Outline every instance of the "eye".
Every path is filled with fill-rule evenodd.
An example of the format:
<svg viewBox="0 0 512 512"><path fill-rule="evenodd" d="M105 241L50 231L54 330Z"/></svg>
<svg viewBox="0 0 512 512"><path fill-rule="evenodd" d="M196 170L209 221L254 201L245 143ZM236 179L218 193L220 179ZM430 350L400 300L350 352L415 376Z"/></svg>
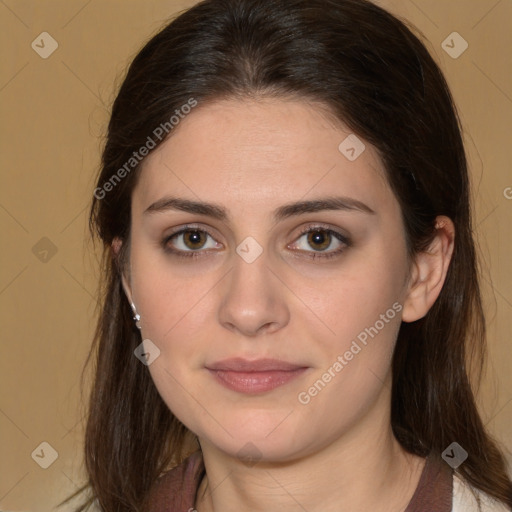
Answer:
<svg viewBox="0 0 512 512"><path fill-rule="evenodd" d="M181 256L198 256L197 252L209 249L216 249L223 246L219 243L206 231L195 227L186 226L170 236L166 237L162 242L165 251Z"/></svg>
<svg viewBox="0 0 512 512"><path fill-rule="evenodd" d="M309 226L303 230L301 236L288 248L297 249L300 251L312 253L307 256L311 257L334 257L344 251L346 247L350 246L350 241L342 234L334 230L320 226Z"/></svg>
<svg viewBox="0 0 512 512"><path fill-rule="evenodd" d="M334 257L342 253L346 248L350 246L350 240L342 234L332 229L321 226L309 226L302 230L301 235L294 243L289 245L288 248L297 250L304 253L307 257L314 258L320 257L325 258ZM197 257L205 255L209 252L208 250L222 248L222 244L216 241L211 234L207 231L194 226L186 226L163 239L161 243L164 250L166 252L179 257Z"/></svg>

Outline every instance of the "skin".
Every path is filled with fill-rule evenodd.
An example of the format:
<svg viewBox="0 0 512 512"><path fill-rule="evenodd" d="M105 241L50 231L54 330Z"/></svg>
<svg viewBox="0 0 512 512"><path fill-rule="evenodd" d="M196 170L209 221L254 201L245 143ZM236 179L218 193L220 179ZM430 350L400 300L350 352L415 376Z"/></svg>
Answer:
<svg viewBox="0 0 512 512"><path fill-rule="evenodd" d="M334 124L315 105L297 100L260 99L256 100L224 100L195 108L166 141L147 157L132 197L130 263L122 282L129 302L133 301L141 317L142 339L150 339L162 353L148 368L158 390L171 411L199 438L207 474L201 484L195 508L200 512L263 511L390 511L405 510L418 483L425 460L404 452L392 434L390 423L391 376L390 363L401 320L409 322L424 316L437 298L445 278L453 248L454 226L448 218L439 216L437 234L429 250L409 262L399 204L388 186L379 156L370 143L356 161L349 161L337 147L352 132L341 124ZM204 366L230 357L275 358L309 367L301 376L271 391L255 395L242 394L223 387ZM349 347L357 335L372 325L396 303L403 307L308 404L298 402L298 393L308 390ZM372 209L372 214L354 210L327 210L305 213L274 222L272 212L285 204L335 195L359 200ZM161 241L188 223L210 232L198 258L183 258L164 252ZM226 209L229 217L222 221L202 214L173 210L145 213L146 208L167 195L216 204ZM320 225L349 237L348 246L327 235L327 252L343 249L338 255L328 259L299 230ZM246 237L255 239L264 252L249 264L235 250ZM248 465L240 458L248 444L258 453L256 464ZM181 235L167 242L167 246L192 251Z"/></svg>

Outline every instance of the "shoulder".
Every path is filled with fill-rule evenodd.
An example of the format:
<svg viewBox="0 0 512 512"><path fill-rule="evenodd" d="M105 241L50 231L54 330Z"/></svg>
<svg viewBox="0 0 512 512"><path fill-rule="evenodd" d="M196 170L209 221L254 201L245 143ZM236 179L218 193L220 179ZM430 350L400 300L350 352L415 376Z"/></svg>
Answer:
<svg viewBox="0 0 512 512"><path fill-rule="evenodd" d="M510 512L511 509L508 508L503 504L494 500L486 494L474 488L463 479L456 474L453 474L453 505L452 512Z"/></svg>
<svg viewBox="0 0 512 512"><path fill-rule="evenodd" d="M149 512L172 512L176 510L185 511L194 506L195 495L204 471L203 461L201 451L193 453L180 464L162 475L156 482L151 490L146 502L146 510Z"/></svg>

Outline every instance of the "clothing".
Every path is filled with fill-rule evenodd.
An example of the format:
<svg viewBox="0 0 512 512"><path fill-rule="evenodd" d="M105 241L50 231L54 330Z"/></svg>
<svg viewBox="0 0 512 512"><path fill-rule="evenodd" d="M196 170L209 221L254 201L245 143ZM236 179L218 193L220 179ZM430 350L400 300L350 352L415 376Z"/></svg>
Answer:
<svg viewBox="0 0 512 512"><path fill-rule="evenodd" d="M454 475L453 483L454 499L452 512L509 512L512 510L504 505L493 500L488 496L481 492L476 490L456 475Z"/></svg>
<svg viewBox="0 0 512 512"><path fill-rule="evenodd" d="M415 492L404 512L509 512L507 508L492 500L487 496L475 490L454 474L451 468L439 457L428 456ZM191 455L178 466L164 474L157 482L150 495L148 512L193 512L197 490L205 472L201 451L197 451ZM479 500L481 509L477 508Z"/></svg>

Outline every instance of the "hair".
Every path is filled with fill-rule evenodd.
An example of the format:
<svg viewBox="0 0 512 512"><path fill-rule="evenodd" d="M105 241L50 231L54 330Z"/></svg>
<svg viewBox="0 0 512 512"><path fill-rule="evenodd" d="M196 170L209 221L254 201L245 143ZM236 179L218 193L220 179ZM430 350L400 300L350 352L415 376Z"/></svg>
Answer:
<svg viewBox="0 0 512 512"><path fill-rule="evenodd" d="M321 106L358 136L376 147L384 165L387 179L401 208L409 257L427 249L434 236L436 216L445 215L453 221L456 232L453 255L443 287L436 302L423 319L401 325L392 362L391 426L402 448L415 455L439 454L455 440L468 451L468 459L455 471L471 485L512 507L512 485L501 450L486 430L476 408L473 385L481 379L484 364L486 329L478 278L479 271L472 231L469 179L458 114L442 72L420 40L405 23L367 0L204 0L181 14L148 41L132 62L113 105L97 185L101 189L149 139L177 110L194 98L200 107L222 99L292 98ZM162 473L183 460L194 436L171 412L158 393L147 368L132 355L141 340L121 285L121 276L129 257L132 193L140 173L139 163L101 197L93 197L89 220L91 235L102 243L100 314L87 364L94 362L94 379L90 395L85 437L85 465L89 482L71 497L87 489L91 495L76 511L83 511L95 502L103 511L141 511L153 484ZM123 241L118 257L110 249L115 238Z"/></svg>

